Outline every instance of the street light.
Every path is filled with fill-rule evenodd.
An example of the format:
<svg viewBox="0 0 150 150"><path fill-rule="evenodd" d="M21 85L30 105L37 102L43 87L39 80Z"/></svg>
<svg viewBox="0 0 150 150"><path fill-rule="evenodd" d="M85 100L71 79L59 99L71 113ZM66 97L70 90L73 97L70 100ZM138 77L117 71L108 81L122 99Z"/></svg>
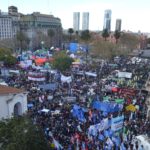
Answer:
<svg viewBox="0 0 150 150"><path fill-rule="evenodd" d="M44 41L41 41L42 49L44 49Z"/></svg>

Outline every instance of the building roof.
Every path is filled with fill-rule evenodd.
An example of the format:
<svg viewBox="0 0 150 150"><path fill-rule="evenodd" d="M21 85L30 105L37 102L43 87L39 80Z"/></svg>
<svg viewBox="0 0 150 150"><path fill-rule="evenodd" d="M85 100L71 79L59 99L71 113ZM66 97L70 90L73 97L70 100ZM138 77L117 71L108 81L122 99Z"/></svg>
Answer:
<svg viewBox="0 0 150 150"><path fill-rule="evenodd" d="M0 95L11 94L16 94L21 93L26 91L22 89L18 89L13 87L2 85L0 85Z"/></svg>

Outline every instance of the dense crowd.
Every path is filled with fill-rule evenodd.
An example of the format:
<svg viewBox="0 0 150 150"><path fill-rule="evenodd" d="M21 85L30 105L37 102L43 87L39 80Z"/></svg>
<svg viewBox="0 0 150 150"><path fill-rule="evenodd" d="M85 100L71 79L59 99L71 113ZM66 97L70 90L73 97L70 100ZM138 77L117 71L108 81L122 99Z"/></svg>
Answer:
<svg viewBox="0 0 150 150"><path fill-rule="evenodd" d="M33 81L28 79L28 73L32 71L36 73L40 71L32 68L24 69L19 68L20 74L14 74L6 79L5 78L7 84L18 88L23 88L27 90L28 94L27 98L28 102L28 114L32 119L34 124L38 124L42 128L51 150L120 150L144 150L144 146L139 144L135 137L139 135L145 135L150 136L150 120L146 116L147 110L146 99L148 95L147 91L142 90L149 76L149 61L144 60L139 63L133 63L130 58L121 58L116 61L114 60L109 62L105 61L100 63L95 63L95 67L88 65L81 65L77 68L73 68L67 72L63 72L64 75L71 76L71 82L61 82L61 73L58 71L51 73L46 72L46 81ZM111 122L113 117L114 118L120 117L123 116L123 123L117 128L119 129L112 130L112 126ZM106 111L93 106L98 103L105 105L106 103L116 107L111 111ZM118 71L133 73L131 78L119 78L117 75ZM40 84L48 84L48 83L57 85L55 88L47 89L38 88ZM95 72L96 76L85 75L85 72ZM102 126L103 121L107 121L107 125L103 128ZM128 110L127 106L132 106L133 109ZM101 127L96 127L97 124ZM117 100L121 102L116 103Z"/></svg>

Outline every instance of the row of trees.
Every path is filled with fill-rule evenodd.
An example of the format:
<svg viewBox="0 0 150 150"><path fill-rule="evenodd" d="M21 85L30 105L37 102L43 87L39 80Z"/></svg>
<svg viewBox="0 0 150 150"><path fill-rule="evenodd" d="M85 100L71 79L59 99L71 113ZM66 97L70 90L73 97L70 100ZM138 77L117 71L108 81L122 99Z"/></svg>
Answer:
<svg viewBox="0 0 150 150"><path fill-rule="evenodd" d="M53 46L53 45L55 42L55 38L53 38L57 35L55 31L56 30L50 29L48 31L47 29L47 34L45 34L39 30L40 31L37 31L35 36L31 39L27 36L25 32L21 31L18 31L15 37L10 39L4 39L0 41L0 47L3 48L13 49L14 51L18 49L22 52L22 50L30 49L29 48L29 44L32 43L33 48L40 48L41 46L41 41L45 41L44 42L45 47L49 47Z"/></svg>

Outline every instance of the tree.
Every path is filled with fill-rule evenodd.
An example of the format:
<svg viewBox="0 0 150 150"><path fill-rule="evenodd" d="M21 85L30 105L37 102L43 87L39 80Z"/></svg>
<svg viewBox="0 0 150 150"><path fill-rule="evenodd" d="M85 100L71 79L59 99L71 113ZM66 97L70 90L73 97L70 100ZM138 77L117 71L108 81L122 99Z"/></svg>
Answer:
<svg viewBox="0 0 150 150"><path fill-rule="evenodd" d="M126 50L130 52L131 51L134 49L136 49L140 43L138 36L134 35L136 34L130 33L122 33L121 37L120 38L120 45L121 47L119 48Z"/></svg>
<svg viewBox="0 0 150 150"><path fill-rule="evenodd" d="M21 53L22 55L23 45L24 44L28 44L30 42L28 37L27 36L23 31L19 31L18 33L17 31L16 38L19 42L19 45ZM25 47L27 47L26 45Z"/></svg>
<svg viewBox="0 0 150 150"><path fill-rule="evenodd" d="M68 31L68 32L70 36L70 42L71 40L72 35L74 32L73 28L69 28Z"/></svg>
<svg viewBox="0 0 150 150"><path fill-rule="evenodd" d="M52 64L52 65L54 68L59 70L60 71L65 71L70 68L71 64L72 66L73 59L68 56L65 52L66 51L61 51L63 52L59 52L54 55L54 60Z"/></svg>
<svg viewBox="0 0 150 150"><path fill-rule="evenodd" d="M52 44L53 37L55 36L55 33L53 29L48 29L48 32L47 30L48 34L47 32L48 35L50 39L50 44L52 47L53 42Z"/></svg>
<svg viewBox="0 0 150 150"><path fill-rule="evenodd" d="M42 131L37 125L33 125L30 119L26 117L16 117L18 118L14 118L0 121L0 141L1 145L0 149L3 150L48 150L48 147L47 142L44 135Z"/></svg>
<svg viewBox="0 0 150 150"><path fill-rule="evenodd" d="M105 40L106 42L106 40L109 36L110 35L107 29L104 29L102 33L102 35Z"/></svg>
<svg viewBox="0 0 150 150"><path fill-rule="evenodd" d="M0 62L1 60L4 64L5 65L10 66L16 64L17 61L15 57L11 55L13 54L12 53L10 49L4 48L0 48Z"/></svg>
<svg viewBox="0 0 150 150"><path fill-rule="evenodd" d="M115 29L114 36L116 40L116 45L118 43L118 39L119 39L121 35L120 31L116 30Z"/></svg>
<svg viewBox="0 0 150 150"><path fill-rule="evenodd" d="M89 30L85 30L81 32L81 39L85 41L86 41L90 40L91 36Z"/></svg>

